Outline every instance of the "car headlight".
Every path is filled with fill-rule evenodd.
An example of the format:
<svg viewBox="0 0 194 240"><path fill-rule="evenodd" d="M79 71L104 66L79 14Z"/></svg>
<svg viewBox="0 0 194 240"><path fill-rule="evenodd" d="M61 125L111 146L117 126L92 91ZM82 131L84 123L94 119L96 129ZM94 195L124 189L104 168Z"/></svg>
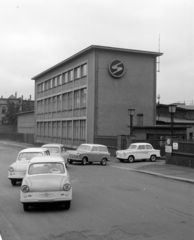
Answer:
<svg viewBox="0 0 194 240"><path fill-rule="evenodd" d="M65 191L69 191L71 189L71 185L69 183L65 183L67 184L64 184L63 189Z"/></svg>
<svg viewBox="0 0 194 240"><path fill-rule="evenodd" d="M30 191L29 187L27 185L23 185L22 187L21 185L21 191L25 193L26 193Z"/></svg>
<svg viewBox="0 0 194 240"><path fill-rule="evenodd" d="M14 170L14 169L11 165L8 170L11 172L15 171Z"/></svg>

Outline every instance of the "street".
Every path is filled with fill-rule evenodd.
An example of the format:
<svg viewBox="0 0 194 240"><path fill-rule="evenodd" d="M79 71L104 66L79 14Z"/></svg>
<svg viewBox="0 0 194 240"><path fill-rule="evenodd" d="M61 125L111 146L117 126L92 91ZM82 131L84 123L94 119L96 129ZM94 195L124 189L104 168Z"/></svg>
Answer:
<svg viewBox="0 0 194 240"><path fill-rule="evenodd" d="M116 161L109 162L106 167L96 164L84 166L80 164L67 165L71 180L73 191L73 198L70 210L64 210L63 208L49 205L42 208L33 208L28 212L24 212L22 205L19 200L20 185L13 187L7 177L7 170L10 164L14 162L19 151L24 148L11 146L0 143L0 205L0 232L2 240L130 240L137 240L146 239L159 240L163 239L174 240L192 240L194 235L194 185L187 183L153 176L112 167L113 166L130 166ZM137 162L131 164L140 164Z"/></svg>

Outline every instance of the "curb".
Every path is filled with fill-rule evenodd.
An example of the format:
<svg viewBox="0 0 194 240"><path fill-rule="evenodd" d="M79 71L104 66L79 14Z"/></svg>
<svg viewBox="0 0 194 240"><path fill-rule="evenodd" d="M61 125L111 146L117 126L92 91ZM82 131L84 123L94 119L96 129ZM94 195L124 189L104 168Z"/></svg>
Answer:
<svg viewBox="0 0 194 240"><path fill-rule="evenodd" d="M154 172L148 171L140 170L129 168L120 167L116 166L110 166L112 167L126 170L131 171L143 173L156 176L159 177L161 177L175 180L180 181L186 182L194 184L194 180L185 178L178 177L167 175Z"/></svg>

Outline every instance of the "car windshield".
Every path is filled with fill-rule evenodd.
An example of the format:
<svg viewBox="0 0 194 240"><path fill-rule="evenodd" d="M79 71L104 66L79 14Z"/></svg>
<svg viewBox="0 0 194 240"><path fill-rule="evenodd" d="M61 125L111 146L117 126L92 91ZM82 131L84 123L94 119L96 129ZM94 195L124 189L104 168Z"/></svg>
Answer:
<svg viewBox="0 0 194 240"><path fill-rule="evenodd" d="M18 160L21 161L30 160L34 157L39 156L43 156L43 153L41 152L23 152L25 153L20 153L18 157Z"/></svg>
<svg viewBox="0 0 194 240"><path fill-rule="evenodd" d="M92 146L84 145L80 145L77 150L90 151L91 147Z"/></svg>
<svg viewBox="0 0 194 240"><path fill-rule="evenodd" d="M46 174L61 174L65 173L65 171L64 167L62 163L33 163L35 164L31 164L29 168L28 173L29 175Z"/></svg>
<svg viewBox="0 0 194 240"><path fill-rule="evenodd" d="M137 145L129 145L131 146L127 149L131 149L135 150L137 147Z"/></svg>
<svg viewBox="0 0 194 240"><path fill-rule="evenodd" d="M57 147L44 147L44 148L48 149L50 153L59 153L59 148Z"/></svg>

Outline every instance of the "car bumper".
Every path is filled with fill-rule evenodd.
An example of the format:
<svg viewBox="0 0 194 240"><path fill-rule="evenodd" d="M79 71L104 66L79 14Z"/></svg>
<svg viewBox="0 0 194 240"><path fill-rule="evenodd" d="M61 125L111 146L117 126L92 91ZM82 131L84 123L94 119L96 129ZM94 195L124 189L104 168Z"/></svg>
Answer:
<svg viewBox="0 0 194 240"><path fill-rule="evenodd" d="M8 179L23 179L26 173L27 172L8 172Z"/></svg>
<svg viewBox="0 0 194 240"><path fill-rule="evenodd" d="M30 192L26 193L20 192L20 201L23 203L33 203L50 202L59 202L68 201L72 200L72 190L71 190L67 192L63 191L51 192Z"/></svg>

